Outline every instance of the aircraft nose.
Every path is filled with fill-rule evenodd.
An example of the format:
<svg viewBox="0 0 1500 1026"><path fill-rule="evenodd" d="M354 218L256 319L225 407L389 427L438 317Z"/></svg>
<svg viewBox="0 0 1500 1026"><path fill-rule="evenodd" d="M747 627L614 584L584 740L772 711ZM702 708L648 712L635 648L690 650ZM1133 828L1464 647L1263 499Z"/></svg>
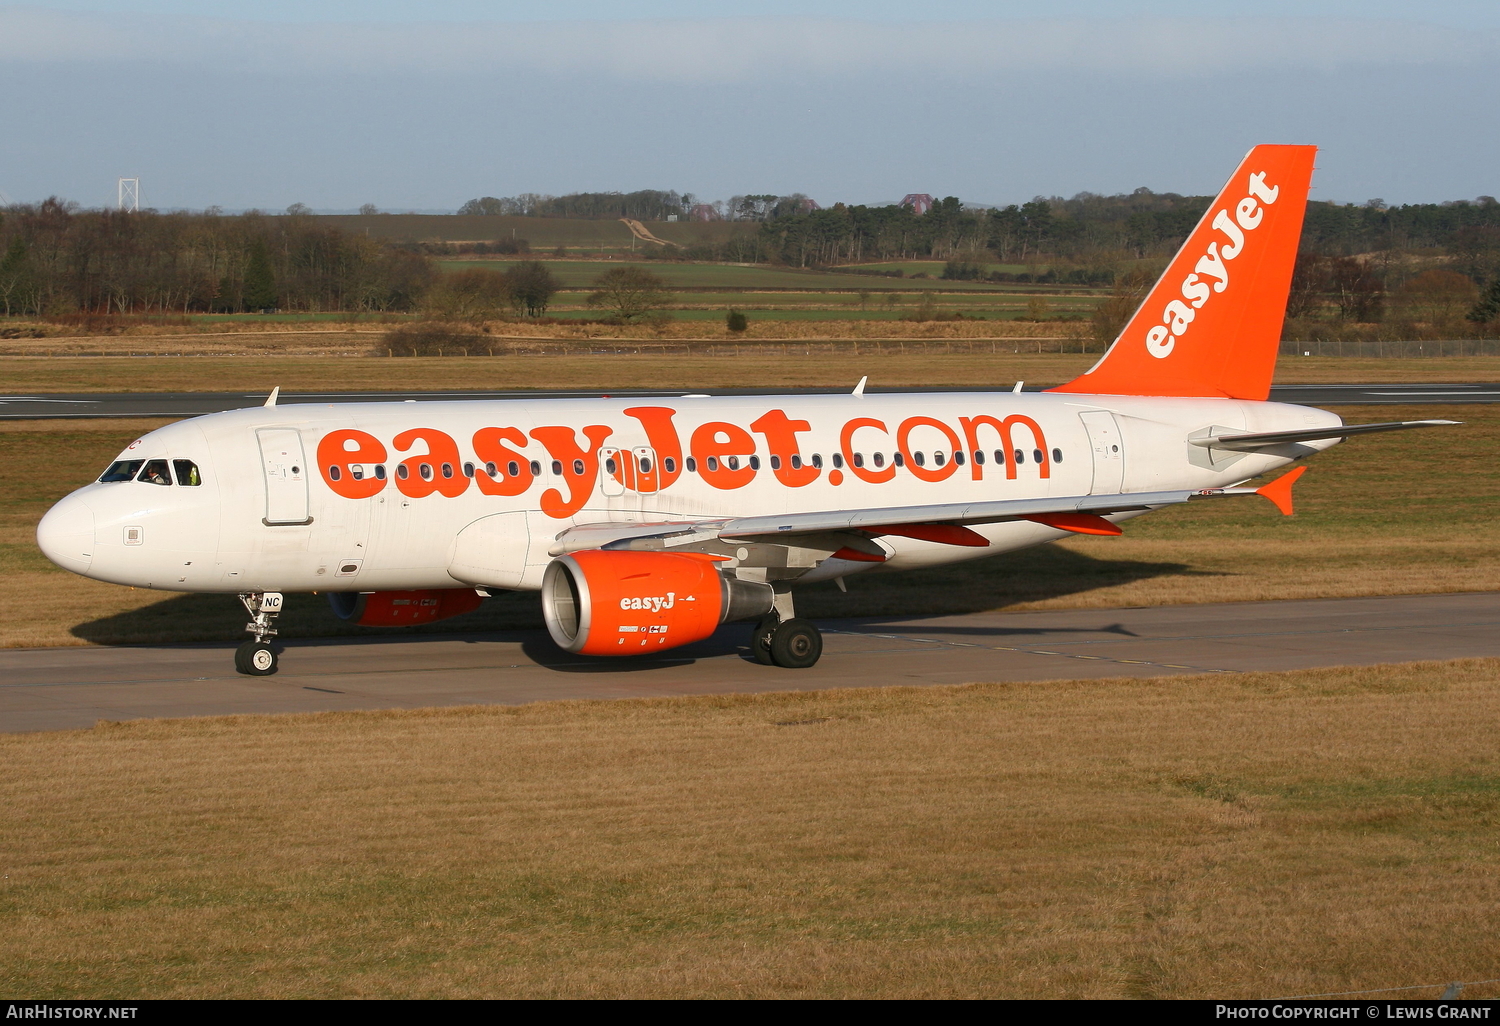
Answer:
<svg viewBox="0 0 1500 1026"><path fill-rule="evenodd" d="M42 519L37 528L37 542L45 556L59 566L79 574L85 574L90 568L94 554L95 526L93 511L80 499L70 495L54 505Z"/></svg>

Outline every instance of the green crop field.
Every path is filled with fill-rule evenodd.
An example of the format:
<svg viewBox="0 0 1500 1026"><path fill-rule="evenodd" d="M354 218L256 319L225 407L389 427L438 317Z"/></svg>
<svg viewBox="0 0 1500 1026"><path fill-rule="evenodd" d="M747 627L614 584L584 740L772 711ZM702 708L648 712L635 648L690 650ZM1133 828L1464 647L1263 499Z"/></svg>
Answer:
<svg viewBox="0 0 1500 1026"><path fill-rule="evenodd" d="M1014 292L1017 286L998 286L990 283L945 281L937 279L899 279L816 270L804 270L781 267L659 261L638 264L662 277L670 287L680 289L788 289L813 291L846 290L893 291ZM586 288L601 274L614 267L623 266L620 260L542 260L564 288ZM514 265L519 258L464 257L438 260L439 267L448 271L474 268L504 270Z"/></svg>

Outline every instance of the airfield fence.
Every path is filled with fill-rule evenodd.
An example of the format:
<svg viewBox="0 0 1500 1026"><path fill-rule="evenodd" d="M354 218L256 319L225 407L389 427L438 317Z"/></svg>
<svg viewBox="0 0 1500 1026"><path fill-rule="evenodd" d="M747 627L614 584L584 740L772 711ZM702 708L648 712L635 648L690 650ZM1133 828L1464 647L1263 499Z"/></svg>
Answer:
<svg viewBox="0 0 1500 1026"><path fill-rule="evenodd" d="M1411 358L1459 356L1500 356L1500 339L1457 339L1453 340L1347 340L1285 341L1281 343L1280 354L1284 356L1337 356L1383 358Z"/></svg>

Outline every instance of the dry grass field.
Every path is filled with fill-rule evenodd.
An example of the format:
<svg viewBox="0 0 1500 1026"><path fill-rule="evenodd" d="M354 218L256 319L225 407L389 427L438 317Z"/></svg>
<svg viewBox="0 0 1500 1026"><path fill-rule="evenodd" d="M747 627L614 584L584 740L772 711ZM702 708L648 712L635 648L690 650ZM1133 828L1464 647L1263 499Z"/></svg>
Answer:
<svg viewBox="0 0 1500 1026"><path fill-rule="evenodd" d="M1349 422L1444 417L1467 422L1462 427L1361 437L1311 459L1309 472L1297 487L1298 516L1283 519L1266 501L1252 498L1171 508L1131 522L1122 538L1082 538L942 569L853 577L846 596L830 584L811 586L798 599L803 614L817 617L968 612L991 609L1071 608L1500 589L1500 542L1494 531L1500 475L1490 454L1500 447L1500 406L1340 408ZM0 422L0 639L0 647L236 639L245 616L232 596L176 596L87 581L50 565L35 546L34 527L51 502L94 477L129 440L161 422L117 421ZM433 631L463 631L540 626L535 595L509 595L493 599L475 614L433 625ZM321 597L293 596L280 625L286 637L366 633L334 619Z"/></svg>
<svg viewBox="0 0 1500 1026"><path fill-rule="evenodd" d="M34 998L339 997L1271 997L1495 978L1494 908L1500 896L1499 660L1312 671L381 712L108 723L80 732L1 736L0 991ZM1493 985L1467 989L1464 998L1497 997Z"/></svg>

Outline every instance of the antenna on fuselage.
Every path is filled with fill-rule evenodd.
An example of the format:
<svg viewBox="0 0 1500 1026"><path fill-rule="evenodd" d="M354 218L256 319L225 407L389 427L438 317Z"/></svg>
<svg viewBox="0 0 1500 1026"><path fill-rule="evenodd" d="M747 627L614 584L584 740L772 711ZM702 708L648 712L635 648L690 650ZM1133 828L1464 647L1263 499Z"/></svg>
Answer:
<svg viewBox="0 0 1500 1026"><path fill-rule="evenodd" d="M865 387L868 380L868 375L862 376L858 383L853 390L852 395L857 396L863 396Z"/></svg>
<svg viewBox="0 0 1500 1026"><path fill-rule="evenodd" d="M279 395L279 386L275 386L271 392L263 405L268 408L276 406Z"/></svg>
<svg viewBox="0 0 1500 1026"><path fill-rule="evenodd" d="M1013 385L1012 393L1017 394L1021 393L1024 381L1018 381Z"/></svg>

